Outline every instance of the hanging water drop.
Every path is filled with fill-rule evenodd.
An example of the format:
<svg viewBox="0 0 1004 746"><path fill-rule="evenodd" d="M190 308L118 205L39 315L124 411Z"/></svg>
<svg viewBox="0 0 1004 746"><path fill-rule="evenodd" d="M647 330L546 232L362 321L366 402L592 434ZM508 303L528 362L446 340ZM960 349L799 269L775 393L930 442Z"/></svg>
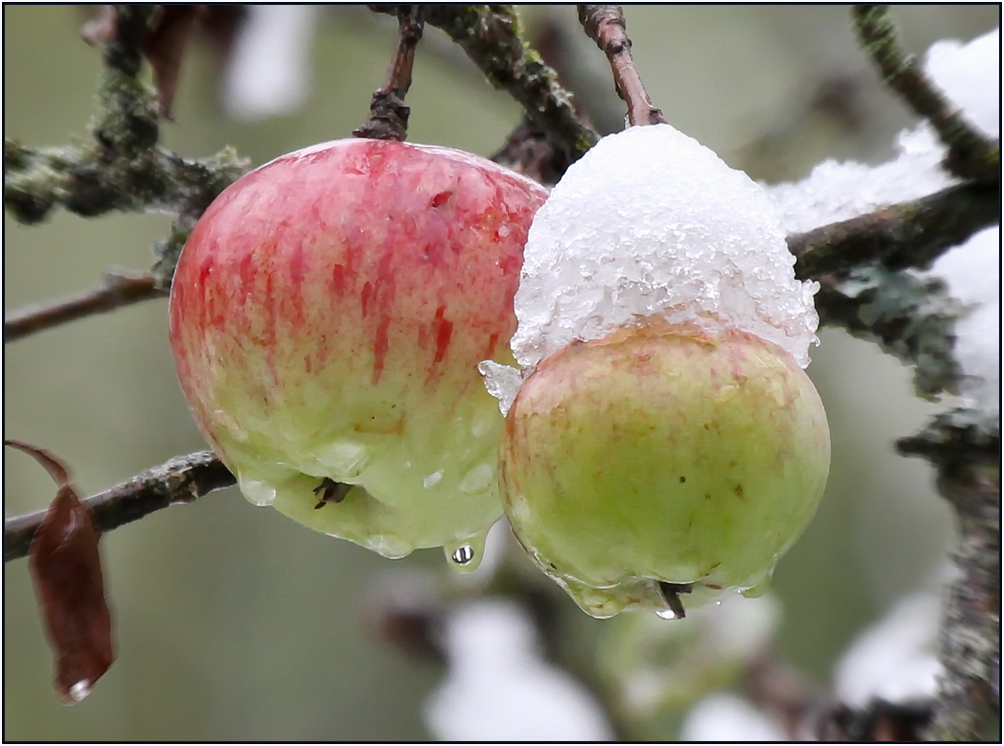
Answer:
<svg viewBox="0 0 1004 746"><path fill-rule="evenodd" d="M462 567L465 567L471 563L475 557L475 550L470 544L463 544L455 549L451 555L451 560L456 564Z"/></svg>
<svg viewBox="0 0 1004 746"><path fill-rule="evenodd" d="M81 680L70 686L67 695L70 704L74 704L81 701L90 693L91 689L90 682L85 680Z"/></svg>
<svg viewBox="0 0 1004 746"><path fill-rule="evenodd" d="M660 609L655 612L657 616L661 619L670 620L676 619L677 617L676 613L671 609Z"/></svg>
<svg viewBox="0 0 1004 746"><path fill-rule="evenodd" d="M239 475L238 479L241 491L247 500L258 507L270 505L275 501L276 495L276 490L273 485L264 481L249 478L243 475Z"/></svg>

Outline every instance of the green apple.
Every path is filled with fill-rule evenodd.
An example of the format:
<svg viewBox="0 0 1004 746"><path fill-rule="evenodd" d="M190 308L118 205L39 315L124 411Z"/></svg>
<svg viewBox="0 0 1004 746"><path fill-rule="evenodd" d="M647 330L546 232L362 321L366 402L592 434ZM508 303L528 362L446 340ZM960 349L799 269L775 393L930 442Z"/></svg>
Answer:
<svg viewBox="0 0 1004 746"><path fill-rule="evenodd" d="M541 186L481 157L443 148L379 140L351 139L319 145L283 156L239 179L209 207L189 237L174 277L170 305L170 337L180 381L199 426L251 502L273 507L314 529L353 541L389 557L402 557L417 548L444 546L457 565L476 567L481 537L502 512L497 490L496 455L503 420L495 400L485 391L476 367L481 360L513 361L507 345L517 323L512 309L530 219L548 195Z"/></svg>
<svg viewBox="0 0 1004 746"><path fill-rule="evenodd" d="M683 616L684 609L738 588L751 596L764 591L779 557L793 544L813 515L824 490L829 467L830 443L824 408L811 381L787 351L752 334L730 329L709 330L654 321L621 329L602 340L573 343L543 361L523 383L507 416L499 457L503 503L515 535L541 569L560 584L587 613L604 619L628 608L654 608L666 616Z"/></svg>

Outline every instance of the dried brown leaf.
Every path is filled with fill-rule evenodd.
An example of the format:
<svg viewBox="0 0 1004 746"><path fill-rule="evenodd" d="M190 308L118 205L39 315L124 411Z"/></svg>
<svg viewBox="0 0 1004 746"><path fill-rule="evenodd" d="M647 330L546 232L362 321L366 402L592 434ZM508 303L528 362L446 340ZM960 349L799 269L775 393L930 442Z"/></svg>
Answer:
<svg viewBox="0 0 1004 746"><path fill-rule="evenodd" d="M190 36L197 16L204 10L204 6L196 5L161 5L147 32L143 53L152 67L161 115L168 119L172 118L171 110L176 92L185 47Z"/></svg>
<svg viewBox="0 0 1004 746"><path fill-rule="evenodd" d="M5 444L33 456L49 473L57 483L58 491L33 539L29 553L29 568L43 625L54 654L54 687L64 704L74 704L85 697L114 660L111 632L111 616L105 600L102 569L98 547L98 536L84 507L70 483L65 466L51 454L35 446L17 440L5 440Z"/></svg>
<svg viewBox="0 0 1004 746"><path fill-rule="evenodd" d="M210 13L205 5L159 5L146 29L142 52L151 66L161 116L172 119L171 109L177 89L178 80L185 47L193 29L195 20ZM80 34L88 44L97 45L109 43L116 37L118 17L117 6L105 5L98 16L84 24Z"/></svg>
<svg viewBox="0 0 1004 746"><path fill-rule="evenodd" d="M96 17L86 22L81 29L81 36L86 43L92 46L108 43L115 35L117 13L114 5L104 5Z"/></svg>

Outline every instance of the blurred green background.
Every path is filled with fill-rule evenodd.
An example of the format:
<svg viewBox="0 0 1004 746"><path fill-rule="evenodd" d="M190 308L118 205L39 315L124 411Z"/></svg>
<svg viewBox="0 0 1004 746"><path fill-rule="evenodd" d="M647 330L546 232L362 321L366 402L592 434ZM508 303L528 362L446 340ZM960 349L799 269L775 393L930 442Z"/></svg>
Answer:
<svg viewBox="0 0 1004 746"><path fill-rule="evenodd" d="M396 563L301 527L269 509L256 509L230 489L109 533L101 542L117 636L118 660L87 700L71 708L61 707L51 689L51 660L40 627L24 561L4 566L4 738L10 740L408 740L428 738L419 707L440 676L375 639L364 615L377 585L416 564L445 574L440 552L423 552ZM847 7L703 7L629 6L626 14L639 68L654 100L674 125L719 152L731 164L765 180L799 179L823 156L878 161L889 155L894 134L912 123L904 107L883 91L854 44ZM916 431L939 406L914 399L908 369L839 331L825 330L810 371L829 410L834 449L831 484L817 519L776 571L775 587L785 608L778 644L785 658L827 686L833 662L856 632L879 616L899 595L932 581L951 537L950 513L933 493L928 465L893 456L893 439ZM43 445L71 465L81 492L92 495L174 455L204 449L176 382L166 338L166 302L160 299L35 335L4 349L4 435ZM312 83L305 107L258 123L237 123L223 114L216 99L218 61L205 44L192 44L185 59L173 124L164 126L164 143L188 156L208 156L228 143L257 164L297 147L346 136L365 119L371 91L382 82L393 45L394 23L354 7L325 9L310 44ZM77 32L86 15L78 6L4 6L4 135L31 145L59 145L86 131L100 55L81 41ZM93 287L108 268L146 269L152 264L151 245L169 229L166 215L116 215L88 221L58 211L40 228L4 221L4 304L7 311ZM521 112L505 94L493 91L434 28L419 50L412 89L410 139L489 155L502 144ZM898 6L906 45L918 53L940 38L970 39L998 24L997 6ZM8 516L45 506L54 494L50 479L29 458L4 452L4 510ZM578 44L570 81L597 75L603 83L590 97L598 123L618 109L601 54ZM524 9L530 37L553 23L577 40L573 7ZM582 617L581 624L595 633L604 624Z"/></svg>

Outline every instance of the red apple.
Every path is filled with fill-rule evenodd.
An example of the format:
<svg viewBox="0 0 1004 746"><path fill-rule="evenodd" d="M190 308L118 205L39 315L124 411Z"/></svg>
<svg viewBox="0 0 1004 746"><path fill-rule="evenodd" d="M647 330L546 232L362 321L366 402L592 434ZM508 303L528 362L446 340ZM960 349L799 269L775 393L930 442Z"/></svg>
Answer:
<svg viewBox="0 0 1004 746"><path fill-rule="evenodd" d="M243 494L255 504L268 504L312 528L359 543L388 557L403 557L415 548L442 546L462 564L475 567L480 553L468 550L502 512L496 486L496 455L503 420L495 400L485 391L477 366L481 360L513 361L507 345L516 325L513 306L530 219L548 195L542 187L485 159L450 149L388 141L350 139L318 145L280 157L238 180L209 207L189 237L174 278L170 306L170 337L180 381L202 433L238 479ZM333 488L331 481L356 485L347 491Z"/></svg>

